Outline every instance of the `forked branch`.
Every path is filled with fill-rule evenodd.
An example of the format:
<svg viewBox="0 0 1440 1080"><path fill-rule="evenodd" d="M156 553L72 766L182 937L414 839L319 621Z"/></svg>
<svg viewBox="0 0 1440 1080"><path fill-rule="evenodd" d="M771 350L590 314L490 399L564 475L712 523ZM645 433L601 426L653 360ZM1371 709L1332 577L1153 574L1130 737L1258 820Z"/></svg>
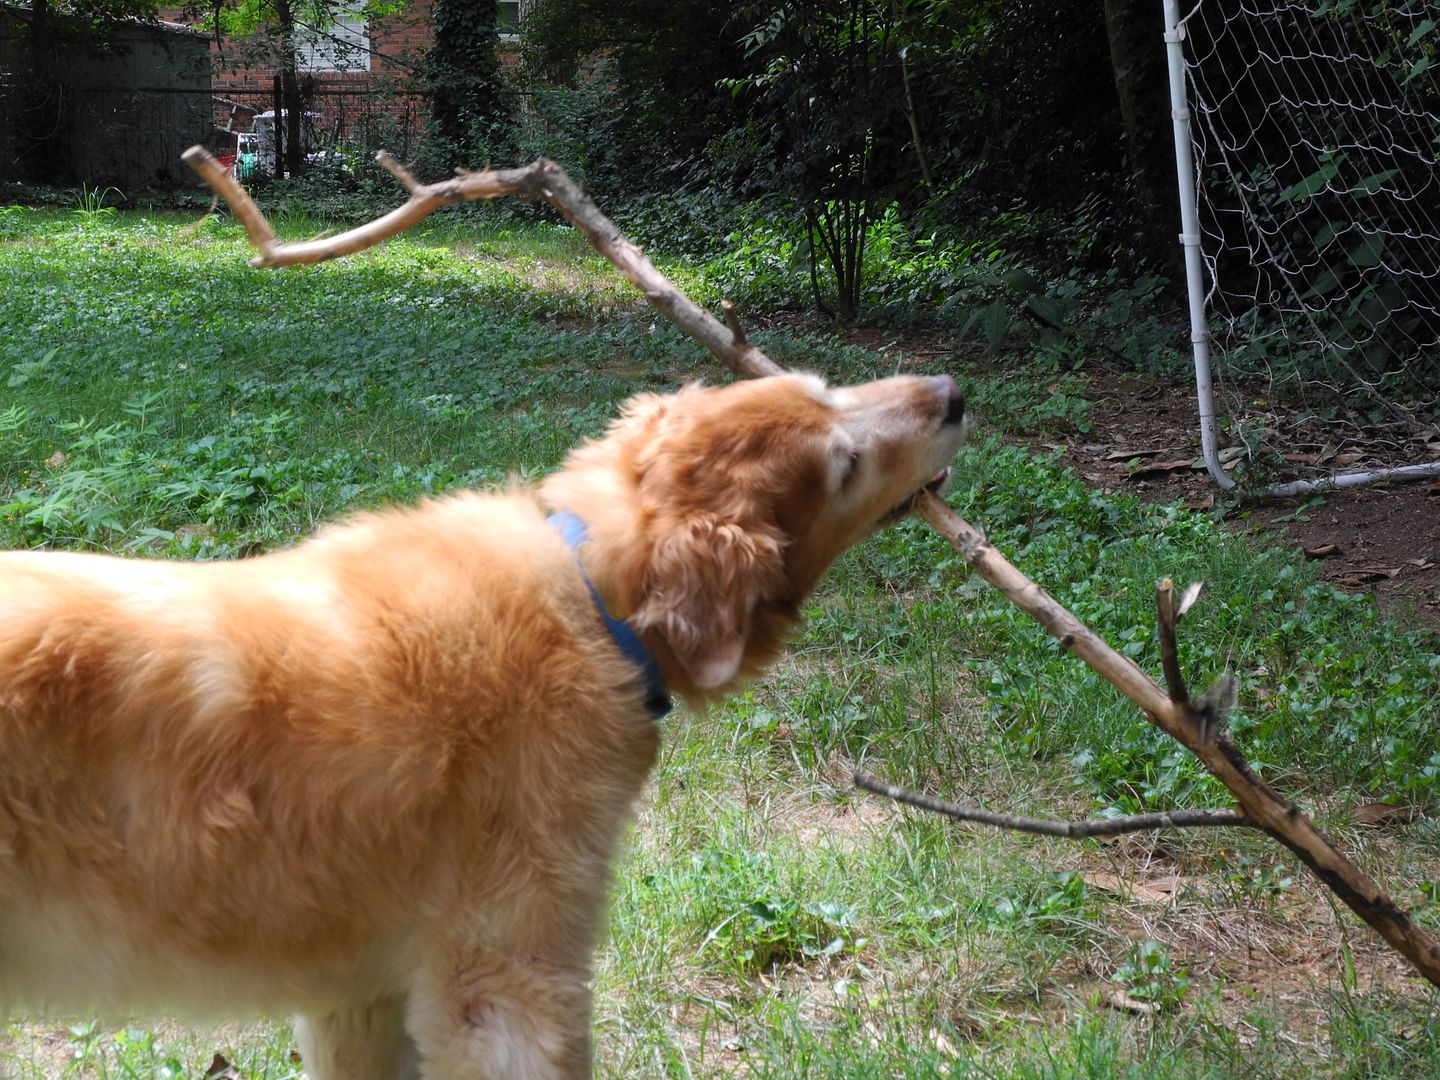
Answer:
<svg viewBox="0 0 1440 1080"><path fill-rule="evenodd" d="M1131 660L1119 654L1016 568L977 531L934 495L921 493L915 510L952 544L981 577L1032 616L1076 656L1125 694L1161 729L1188 748L1234 795L1245 823L1264 830L1292 851L1338 896L1435 985L1440 986L1440 947L1297 808L1256 775L1223 732L1224 715L1234 700L1234 681L1228 677L1197 702L1189 702L1174 654L1175 626L1189 603L1160 616L1162 643L1169 634L1170 659L1164 662L1169 694ZM271 267L317 262L366 249L416 224L442 205L502 195L545 199L589 238L594 246L663 313L734 372L746 378L778 373L781 368L746 340L731 312L731 330L685 297L613 225L555 163L541 159L524 168L467 173L440 183L422 186L397 166L391 168L410 193L409 201L378 220L330 238L283 246L243 190L203 148L193 147L183 157L225 198L260 252L252 265Z"/></svg>
<svg viewBox="0 0 1440 1080"><path fill-rule="evenodd" d="M687 298L626 238L556 163L542 158L522 168L465 172L451 179L427 185L420 184L384 151L376 157L410 192L408 201L382 217L335 236L283 245L246 192L206 149L195 145L181 156L228 204L260 253L250 263L259 269L318 263L364 250L408 230L444 206L505 195L546 200L591 241L592 245L644 294L648 301L737 375L751 377L779 374L782 369L740 335L736 336L709 313Z"/></svg>
<svg viewBox="0 0 1440 1080"><path fill-rule="evenodd" d="M977 531L934 495L926 492L917 501L916 511L956 548L979 575L1034 618L1064 646L1136 704L1152 722L1191 751L1233 794L1244 817L1290 849L1344 902L1433 984L1440 987L1440 945L1405 913L1292 803L1284 799L1250 769L1248 763L1223 733L1223 715L1234 699L1234 680L1227 675L1202 704L1172 700L1135 662L1114 650L1034 582L1019 571Z"/></svg>

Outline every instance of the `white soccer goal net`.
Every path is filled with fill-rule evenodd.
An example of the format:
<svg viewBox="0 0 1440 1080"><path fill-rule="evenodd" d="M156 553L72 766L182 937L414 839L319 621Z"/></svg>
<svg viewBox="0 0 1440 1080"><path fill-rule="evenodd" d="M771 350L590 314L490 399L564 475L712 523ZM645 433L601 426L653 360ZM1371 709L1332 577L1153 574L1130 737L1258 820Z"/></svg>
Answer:
<svg viewBox="0 0 1440 1080"><path fill-rule="evenodd" d="M1440 457L1440 3L1412 0L1200 0L1181 20L1208 323L1213 345L1218 411L1269 476L1432 462Z"/></svg>

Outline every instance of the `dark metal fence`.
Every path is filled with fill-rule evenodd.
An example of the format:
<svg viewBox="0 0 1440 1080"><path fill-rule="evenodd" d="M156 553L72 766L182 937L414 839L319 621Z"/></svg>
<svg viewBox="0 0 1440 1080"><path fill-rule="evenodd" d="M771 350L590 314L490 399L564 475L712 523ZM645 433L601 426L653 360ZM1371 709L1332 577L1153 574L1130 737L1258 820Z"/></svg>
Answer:
<svg viewBox="0 0 1440 1080"><path fill-rule="evenodd" d="M112 185L123 191L138 188L171 188L192 182L179 156L189 146L207 139L211 123L205 92L142 87L119 90L86 87L63 90L62 112L69 136L69 171L75 179L95 186Z"/></svg>
<svg viewBox="0 0 1440 1080"><path fill-rule="evenodd" d="M319 167L353 170L360 162L370 159L376 150L387 149L403 159L413 155L422 127L418 100L386 86L361 80L326 82L304 80L301 95L301 170ZM264 90L219 89L213 96L215 134L210 142L223 152L227 142L241 175L284 176L288 130L277 85Z"/></svg>
<svg viewBox="0 0 1440 1080"><path fill-rule="evenodd" d="M276 96L272 90L188 89L156 87L60 87L47 109L53 115L45 158L54 164L52 181L116 187L123 191L189 186L198 182L179 158L189 145L204 144L222 157L233 157L242 176L276 175L283 167L285 153L276 154L273 139ZM358 80L350 83L310 83L304 87L302 169L321 167L350 170L382 147L406 159L417 146L421 123L418 100ZM23 84L0 80L0 182L22 177L23 156L36 149L22 133L28 130L25 109L33 106Z"/></svg>

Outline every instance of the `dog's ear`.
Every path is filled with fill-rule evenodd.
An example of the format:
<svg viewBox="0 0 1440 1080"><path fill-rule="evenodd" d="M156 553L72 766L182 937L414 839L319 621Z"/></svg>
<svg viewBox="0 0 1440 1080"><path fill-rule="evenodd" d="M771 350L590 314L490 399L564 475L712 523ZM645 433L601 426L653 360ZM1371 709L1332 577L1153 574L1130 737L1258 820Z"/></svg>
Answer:
<svg viewBox="0 0 1440 1080"><path fill-rule="evenodd" d="M665 641L694 684L702 690L715 689L733 680L742 668L753 610L762 596L775 592L783 578L782 542L777 531L744 525L706 512L694 512L656 532L657 539L649 555L642 594L630 621L640 629L654 629Z"/></svg>

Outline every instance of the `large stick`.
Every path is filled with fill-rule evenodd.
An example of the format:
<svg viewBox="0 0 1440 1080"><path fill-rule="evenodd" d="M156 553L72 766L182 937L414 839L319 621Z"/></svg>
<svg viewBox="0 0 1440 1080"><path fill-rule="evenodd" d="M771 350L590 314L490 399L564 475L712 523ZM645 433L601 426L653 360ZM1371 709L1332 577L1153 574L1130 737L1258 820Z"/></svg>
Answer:
<svg viewBox="0 0 1440 1080"><path fill-rule="evenodd" d="M918 497L916 509L966 560L978 574L1036 620L1074 654L1128 697L1151 721L1193 753L1234 795L1245 817L1295 853L1339 897L1435 985L1440 987L1440 945L1402 910L1292 803L1282 797L1251 770L1244 758L1219 729L1216 700L1199 706L1170 698L1137 664L1112 648L1015 567L978 532L938 498L927 492ZM1234 692L1222 686L1218 698Z"/></svg>
<svg viewBox="0 0 1440 1080"><path fill-rule="evenodd" d="M1039 622L1069 650L1128 697L1160 728L1187 748L1233 793L1245 818L1293 851L1323 882L1433 984L1440 987L1440 944L1422 930L1300 811L1256 775L1220 728L1234 693L1233 681L1227 680L1195 704L1182 692L1167 694L1139 666L1109 646L994 549L982 535L933 494L921 493L914 507L984 579ZM728 308L729 329L678 291L554 163L541 158L525 168L468 173L440 183L422 186L386 156L381 159L411 193L409 201L382 218L335 237L283 246L246 194L204 148L193 147L183 156L229 204L261 253L251 264L263 268L316 262L363 250L412 226L443 205L506 194L547 200L590 239L593 245L662 312L739 376L752 377L778 373L782 369L748 341ZM1173 663L1173 629L1190 597L1178 613L1167 609L1169 590L1162 584L1160 619L1167 678L1176 692L1179 666Z"/></svg>
<svg viewBox="0 0 1440 1080"><path fill-rule="evenodd" d="M662 313L739 376L750 377L778 374L782 369L747 341L742 333L734 333L683 294L609 220L556 163L542 158L522 168L463 173L453 179L422 186L383 150L377 157L411 193L408 201L382 217L335 236L293 244L281 244L250 197L205 148L195 145L181 156L223 197L260 252L251 262L252 267L269 268L317 263L364 250L411 228L443 206L506 195L529 199L544 198L572 223Z"/></svg>

